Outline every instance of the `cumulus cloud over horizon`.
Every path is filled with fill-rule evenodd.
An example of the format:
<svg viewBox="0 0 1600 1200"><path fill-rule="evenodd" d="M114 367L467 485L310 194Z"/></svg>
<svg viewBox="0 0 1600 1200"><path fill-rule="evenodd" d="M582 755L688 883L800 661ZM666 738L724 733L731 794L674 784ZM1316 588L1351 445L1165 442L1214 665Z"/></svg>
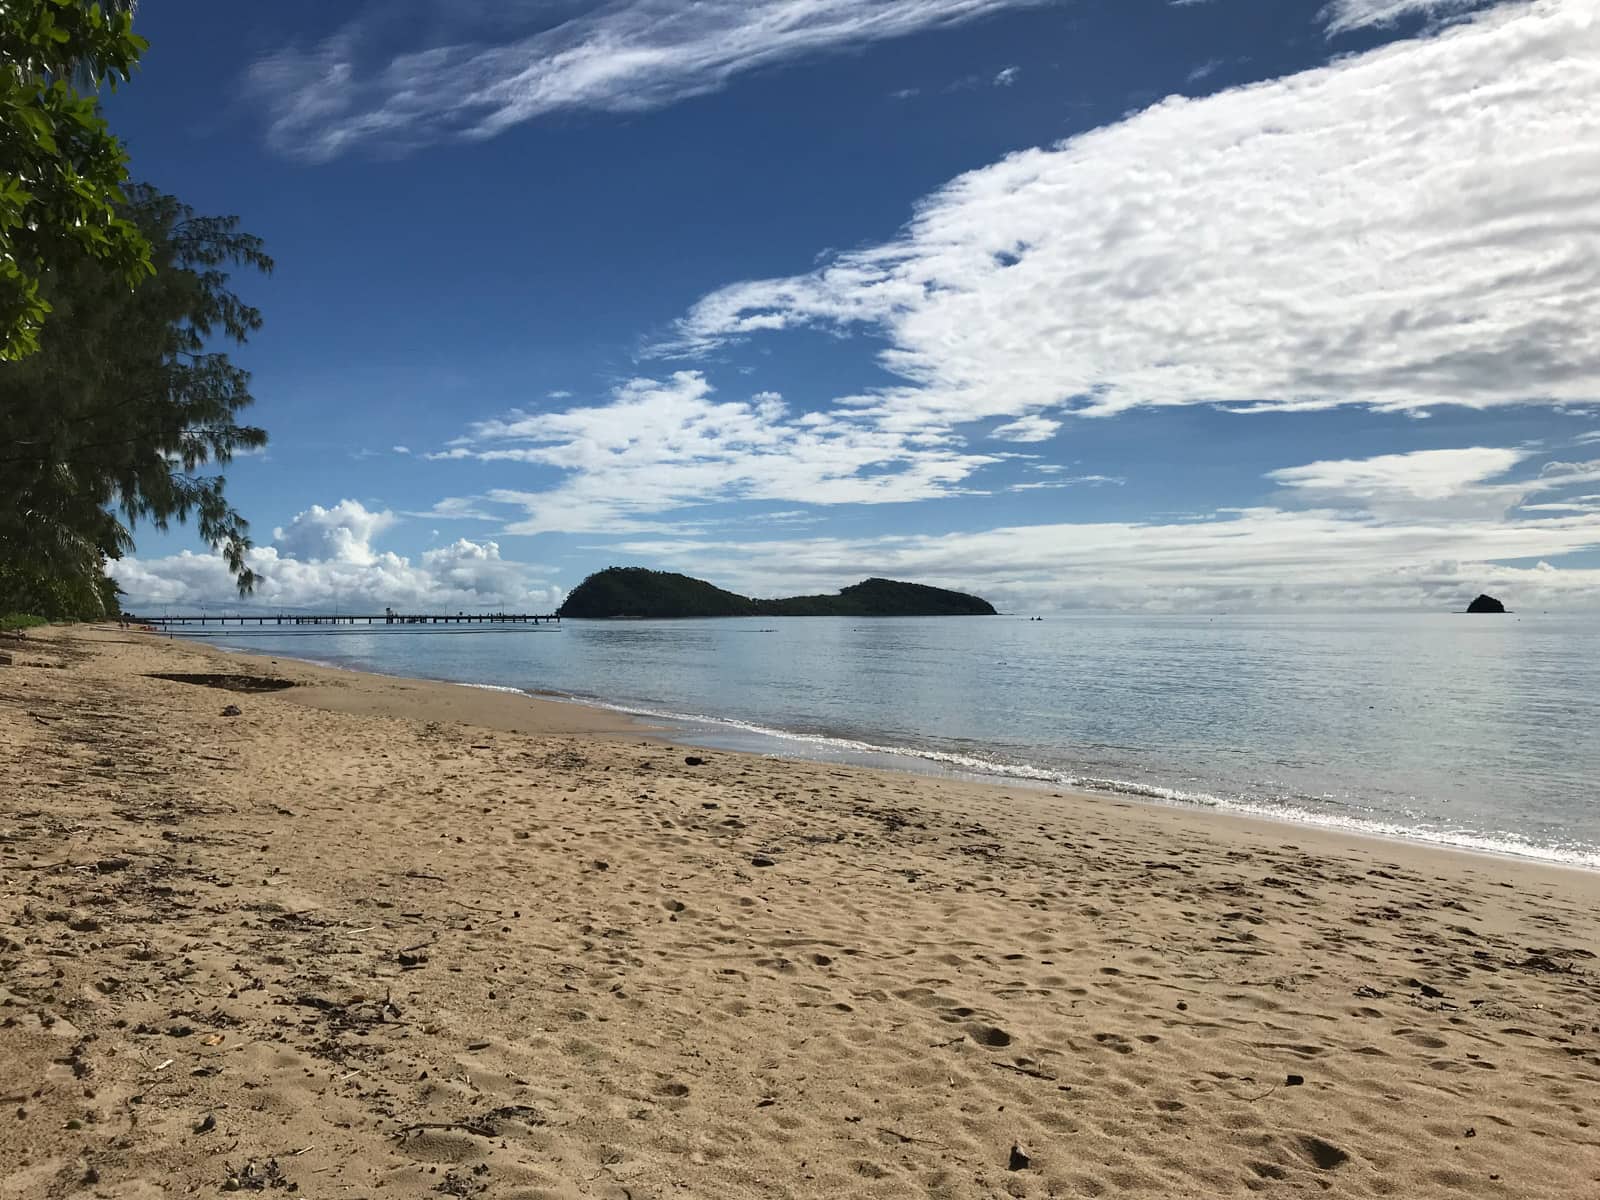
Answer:
<svg viewBox="0 0 1600 1200"><path fill-rule="evenodd" d="M463 539L424 551L414 559L373 547L372 539L396 525L397 517L387 510L371 511L358 501L346 499L330 507L314 505L274 532L274 544L253 549L247 559L259 578L253 595L241 600L220 555L188 552L156 559L133 557L110 563L107 570L125 591L125 607L131 610L179 605L226 605L243 611L363 609L373 613L390 606L407 611L453 611L488 607L548 611L559 604L563 592L538 577L531 566L502 559L498 542Z"/></svg>

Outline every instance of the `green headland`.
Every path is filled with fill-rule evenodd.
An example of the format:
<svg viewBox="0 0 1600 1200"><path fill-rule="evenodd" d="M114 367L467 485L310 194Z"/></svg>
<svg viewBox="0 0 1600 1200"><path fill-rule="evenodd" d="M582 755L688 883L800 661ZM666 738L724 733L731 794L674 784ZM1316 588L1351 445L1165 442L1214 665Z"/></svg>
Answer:
<svg viewBox="0 0 1600 1200"><path fill-rule="evenodd" d="M919 584L870 577L835 594L769 599L748 598L685 575L633 567L612 567L589 576L568 596L558 613L564 618L607 619L772 616L839 616L862 617L907 616L996 615L992 605L977 596Z"/></svg>

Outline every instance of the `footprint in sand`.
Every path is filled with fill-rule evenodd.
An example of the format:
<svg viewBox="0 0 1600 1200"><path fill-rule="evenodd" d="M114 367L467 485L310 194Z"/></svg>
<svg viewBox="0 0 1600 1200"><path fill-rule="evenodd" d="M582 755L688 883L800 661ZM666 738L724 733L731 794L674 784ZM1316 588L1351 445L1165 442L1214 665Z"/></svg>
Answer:
<svg viewBox="0 0 1600 1200"><path fill-rule="evenodd" d="M1299 1150L1317 1167L1322 1170L1333 1170L1350 1160L1350 1155L1340 1148L1314 1135L1305 1134L1298 1137L1297 1141Z"/></svg>
<svg viewBox="0 0 1600 1200"><path fill-rule="evenodd" d="M967 1027L967 1033L975 1042L986 1047L995 1049L1007 1047L1012 1043L1013 1039L1009 1033L999 1027L990 1025L976 1025Z"/></svg>
<svg viewBox="0 0 1600 1200"><path fill-rule="evenodd" d="M1133 1047L1127 1040L1120 1035L1109 1033L1098 1033L1093 1035L1095 1041L1120 1054L1133 1054Z"/></svg>

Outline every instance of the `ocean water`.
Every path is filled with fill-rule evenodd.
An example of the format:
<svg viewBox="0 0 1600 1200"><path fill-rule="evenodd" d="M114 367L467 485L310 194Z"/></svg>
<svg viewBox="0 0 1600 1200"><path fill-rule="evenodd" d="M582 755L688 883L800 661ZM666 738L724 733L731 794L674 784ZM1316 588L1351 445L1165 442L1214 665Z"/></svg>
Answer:
<svg viewBox="0 0 1600 1200"><path fill-rule="evenodd" d="M710 746L1006 778L1214 807L1600 868L1600 619L1572 615L1302 614L1189 616L1063 615L1036 622L1016 617L911 619L797 618L563 623L559 628L395 627L230 629L207 639L250 651L393 674L496 686L586 700L656 717L682 739Z"/></svg>

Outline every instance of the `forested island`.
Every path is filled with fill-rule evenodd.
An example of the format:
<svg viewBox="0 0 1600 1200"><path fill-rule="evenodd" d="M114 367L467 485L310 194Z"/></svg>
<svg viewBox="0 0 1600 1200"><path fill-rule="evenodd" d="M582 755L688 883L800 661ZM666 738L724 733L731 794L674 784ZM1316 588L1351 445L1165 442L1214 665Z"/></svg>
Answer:
<svg viewBox="0 0 1600 1200"><path fill-rule="evenodd" d="M751 599L685 575L634 567L611 567L591 575L570 593L558 612L561 617L597 619L774 616L840 616L861 617L906 616L996 615L994 607L977 596L924 585L870 577L835 594L769 599Z"/></svg>

